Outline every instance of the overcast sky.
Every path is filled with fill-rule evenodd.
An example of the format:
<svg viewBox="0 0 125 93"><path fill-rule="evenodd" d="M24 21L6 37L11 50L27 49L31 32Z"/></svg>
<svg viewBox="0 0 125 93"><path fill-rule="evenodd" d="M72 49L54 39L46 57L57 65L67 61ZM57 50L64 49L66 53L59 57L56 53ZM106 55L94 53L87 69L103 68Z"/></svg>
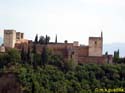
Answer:
<svg viewBox="0 0 125 93"><path fill-rule="evenodd" d="M43 35L48 34L52 39L53 42L55 38L56 33L58 36L58 41L62 42L66 39L70 42L76 41L80 41L81 44L87 44L88 42L88 37L91 36L100 36L102 29L104 36L104 43L106 44L119 42L120 43L124 43L125 41L125 0L0 0L0 35L2 38L2 30L5 29L14 29L25 33L25 38L32 39L34 39L34 37L37 33Z"/></svg>

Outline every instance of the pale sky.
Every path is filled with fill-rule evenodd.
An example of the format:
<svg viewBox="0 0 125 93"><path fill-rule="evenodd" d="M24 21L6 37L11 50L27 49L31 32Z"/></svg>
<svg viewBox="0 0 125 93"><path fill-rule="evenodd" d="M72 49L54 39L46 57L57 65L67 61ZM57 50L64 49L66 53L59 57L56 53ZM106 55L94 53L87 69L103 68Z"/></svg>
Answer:
<svg viewBox="0 0 125 93"><path fill-rule="evenodd" d="M91 36L100 36L101 30L103 31L104 37L104 43L107 44L119 42L120 43L125 43L125 0L0 0L0 36L3 37L2 29L14 29L17 31L24 32L25 34L25 38L30 39L34 39L35 35L38 34L43 35L48 34L51 38L53 42L55 38L56 33L58 37L58 41L62 42L67 39L69 42L78 41L82 44L87 44L88 42L88 37Z"/></svg>

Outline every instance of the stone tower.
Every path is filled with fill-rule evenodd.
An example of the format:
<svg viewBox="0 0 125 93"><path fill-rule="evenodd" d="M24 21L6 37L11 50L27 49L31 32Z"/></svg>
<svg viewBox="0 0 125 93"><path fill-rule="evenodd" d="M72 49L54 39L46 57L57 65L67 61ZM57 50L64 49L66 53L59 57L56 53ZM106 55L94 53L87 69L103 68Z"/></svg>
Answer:
<svg viewBox="0 0 125 93"><path fill-rule="evenodd" d="M15 47L16 39L16 31L14 30L4 30L4 46L10 48L14 48Z"/></svg>
<svg viewBox="0 0 125 93"><path fill-rule="evenodd" d="M102 56L103 48L103 33L101 31L101 37L89 37L89 53L88 51L89 55L90 56Z"/></svg>

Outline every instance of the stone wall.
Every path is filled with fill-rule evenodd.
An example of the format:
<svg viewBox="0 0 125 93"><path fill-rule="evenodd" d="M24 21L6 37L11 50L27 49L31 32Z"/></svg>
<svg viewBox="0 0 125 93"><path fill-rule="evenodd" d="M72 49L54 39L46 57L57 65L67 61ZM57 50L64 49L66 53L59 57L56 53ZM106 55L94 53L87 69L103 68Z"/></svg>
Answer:
<svg viewBox="0 0 125 93"><path fill-rule="evenodd" d="M112 57L111 55L105 56L89 56L88 51L89 51L89 47L87 46L73 46L72 42L71 44L66 43L68 44L63 43L65 44L61 43L63 44L50 44L46 45L46 46L53 54L62 56L65 60L66 59L73 58L76 62L84 64L82 63L93 63L102 64L108 62L108 63L112 63ZM37 53L41 54L43 49L43 47L45 47L45 45L37 44L36 43L36 47ZM24 43L25 44L16 44L16 48L21 49L22 46L25 46L25 49L28 49L28 44ZM33 44L32 42L29 46L30 46L32 51L33 48Z"/></svg>
<svg viewBox="0 0 125 93"><path fill-rule="evenodd" d="M93 63L102 64L106 63L107 59L106 61L106 57L101 56L103 57L99 57L91 56L92 57L89 56L87 57L78 57L78 63L82 63L80 64L87 63Z"/></svg>
<svg viewBox="0 0 125 93"><path fill-rule="evenodd" d="M86 56L88 56L88 48L90 47L86 46L77 46L79 47L75 47L77 51L75 52L77 52L79 57Z"/></svg>

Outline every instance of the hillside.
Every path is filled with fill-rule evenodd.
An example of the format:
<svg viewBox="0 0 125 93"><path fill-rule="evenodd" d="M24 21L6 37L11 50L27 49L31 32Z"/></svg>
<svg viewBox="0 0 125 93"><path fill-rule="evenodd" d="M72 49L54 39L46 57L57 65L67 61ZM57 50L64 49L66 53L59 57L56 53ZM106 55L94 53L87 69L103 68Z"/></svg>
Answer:
<svg viewBox="0 0 125 93"><path fill-rule="evenodd" d="M60 57L55 55L50 55L46 50L45 54L40 55L33 53L35 54L29 54L32 56L26 56L24 51L20 52L15 49L11 49L5 54L0 54L0 60L1 64L0 65L0 93L13 93L13 91L15 91L14 93L101 93L99 89L104 89L104 88L112 90L112 92L117 88L125 88L125 80L124 82L125 76L125 64L76 64L74 60L69 60L64 62ZM118 89L116 93L120 93L122 91ZM108 90L103 90L103 92L107 93ZM24 53L24 55L21 54Z"/></svg>

